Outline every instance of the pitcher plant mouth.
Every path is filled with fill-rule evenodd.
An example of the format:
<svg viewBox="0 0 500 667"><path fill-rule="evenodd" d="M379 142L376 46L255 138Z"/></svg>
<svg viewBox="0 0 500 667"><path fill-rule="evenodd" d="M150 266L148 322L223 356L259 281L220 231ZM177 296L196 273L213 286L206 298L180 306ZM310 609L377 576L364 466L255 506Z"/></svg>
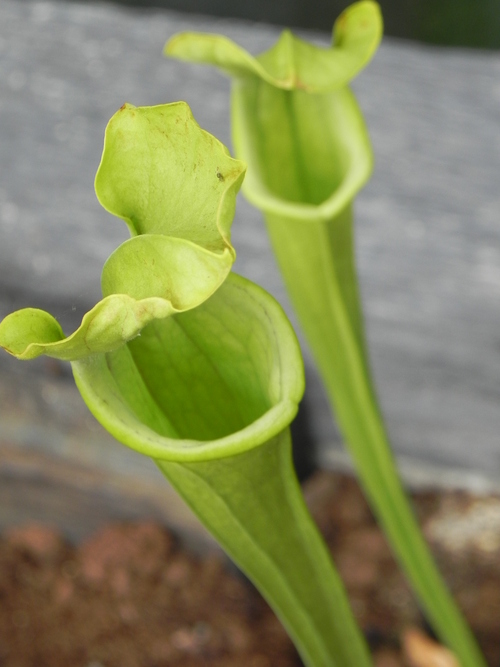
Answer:
<svg viewBox="0 0 500 667"><path fill-rule="evenodd" d="M213 296L195 309L152 323L135 339L114 352L90 356L72 363L74 377L81 394L94 416L123 443L140 452L156 459L187 462L229 457L256 447L276 435L289 425L295 415L304 390L303 366L298 343L280 306L263 290L242 277L232 274Z"/></svg>
<svg viewBox="0 0 500 667"><path fill-rule="evenodd" d="M350 204L357 193L369 179L373 166L373 156L369 137L361 112L354 96L347 87L325 95L313 95L300 91L285 91L274 88L258 79L235 80L232 90L233 141L236 153L247 163L248 170L242 189L247 199L264 213L303 221L330 220Z"/></svg>

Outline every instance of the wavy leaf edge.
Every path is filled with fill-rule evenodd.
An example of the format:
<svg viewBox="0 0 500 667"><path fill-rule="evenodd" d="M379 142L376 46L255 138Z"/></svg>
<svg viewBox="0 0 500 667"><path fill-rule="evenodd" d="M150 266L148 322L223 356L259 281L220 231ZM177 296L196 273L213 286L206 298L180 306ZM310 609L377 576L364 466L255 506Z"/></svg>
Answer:
<svg viewBox="0 0 500 667"><path fill-rule="evenodd" d="M136 107L126 103L111 118L106 128L103 152L96 176L96 193L101 204L109 212L125 220L133 235L135 230L128 219L103 203L99 184L102 179L102 166L108 155L108 149L116 119L128 113L178 112L180 120L190 124L190 129L199 133L209 147L216 146L232 168L230 176L218 178L217 204L215 222L221 241L220 250L211 250L188 239L174 236L147 234L134 235L113 251L103 267L102 278L104 297L83 316L80 326L71 335L65 336L57 319L45 311L35 308L24 308L8 315L0 323L0 344L7 352L21 360L33 359L43 354L62 360L71 361L95 354L114 350L133 338L154 319L159 319L197 306L211 296L225 280L236 258L236 253L230 241L229 228L234 214L235 198L245 175L246 165L241 161L230 157L228 149L219 141L199 126L185 101L151 107ZM140 299L129 291L137 291L130 278L126 260L132 245L140 249L149 238L155 240L164 249L162 291L147 272L138 266L136 274L142 293ZM172 286L165 283L173 260L177 260L176 275L171 276L180 295L170 294ZM188 254L194 262L186 273L186 284L182 285L181 261ZM162 273L161 266L155 266L156 277ZM195 273L199 284L192 284ZM193 289L191 294L187 294L186 286ZM200 224L199 220L193 220L193 225Z"/></svg>
<svg viewBox="0 0 500 667"><path fill-rule="evenodd" d="M383 23L379 4L371 0L361 0L346 8L336 20L333 29L333 41L331 46L326 48L309 43L296 36L289 30L283 31L277 43L268 50L257 56L253 56L226 36L193 32L183 32L173 36L164 46L164 55L186 61L214 65L229 76L238 77L256 76L271 85L284 90L302 90L312 93L322 93L331 92L347 84L366 66L375 53L382 38ZM325 78L323 73L317 78L316 60L331 70L331 76Z"/></svg>

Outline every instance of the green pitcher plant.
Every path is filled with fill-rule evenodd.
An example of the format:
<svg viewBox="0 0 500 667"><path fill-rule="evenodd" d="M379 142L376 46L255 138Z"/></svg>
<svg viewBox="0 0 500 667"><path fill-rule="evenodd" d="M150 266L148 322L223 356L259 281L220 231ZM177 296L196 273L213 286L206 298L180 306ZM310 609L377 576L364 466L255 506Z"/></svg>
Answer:
<svg viewBox="0 0 500 667"><path fill-rule="evenodd" d="M485 664L470 630L449 593L428 549L402 486L381 415L370 374L355 265L353 235L353 199L371 174L373 160L370 142L361 111L347 83L370 61L382 37L382 18L376 2L364 1L352 5L334 22L332 47L326 49L306 42L285 30L274 47L255 57L223 36L187 32L176 35L166 44L165 55L183 60L215 65L232 79L232 133L236 156L246 161L249 168L242 189L248 200L263 212L272 245L296 312L324 382L340 428L369 501L439 638L451 647L464 667L479 667Z"/></svg>
<svg viewBox="0 0 500 667"><path fill-rule="evenodd" d="M28 308L12 313L0 323L0 345L19 359L32 359L42 354L70 362L78 389L95 418L122 443L153 459L156 465L230 556L262 592L283 623L308 667L369 667L371 662L364 638L354 620L342 584L325 545L305 505L293 468L289 424L295 415L304 390L303 366L297 339L280 305L260 287L230 272L236 254L229 239L236 197L245 173L245 163L230 157L226 148L198 126L185 102L151 107L122 106L106 129L104 149L94 186L102 207L127 222L132 236L110 255L102 271L103 299L84 316L80 328L66 337L56 319L44 311Z"/></svg>

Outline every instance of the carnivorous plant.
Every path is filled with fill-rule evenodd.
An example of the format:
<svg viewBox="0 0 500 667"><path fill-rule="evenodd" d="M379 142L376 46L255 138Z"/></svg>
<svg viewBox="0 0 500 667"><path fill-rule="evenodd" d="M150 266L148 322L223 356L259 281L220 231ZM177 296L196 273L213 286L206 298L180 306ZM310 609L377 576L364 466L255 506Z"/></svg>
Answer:
<svg viewBox="0 0 500 667"><path fill-rule="evenodd" d="M224 36L193 33L179 33L166 44L165 54L179 59L214 65L232 79L232 131L236 156L246 161L249 170L242 189L250 202L263 212L272 245L293 303L323 379L339 425L370 503L438 636L455 651L463 667L479 667L485 664L468 626L453 601L425 543L401 483L389 443L370 374L357 281L353 247L353 199L369 177L372 169L372 152L363 117L348 82L369 62L382 37L382 20L377 3L367 0L354 3L338 17L333 29L333 45L329 48L314 46L285 30L274 47L255 57Z"/></svg>
<svg viewBox="0 0 500 667"><path fill-rule="evenodd" d="M125 104L107 126L103 156L95 181L97 195L103 207L126 222L132 235L109 256L102 274L103 299L84 316L80 328L66 337L57 321L45 311L29 308L8 315L0 325L0 345L20 359L32 359L42 354L71 362L76 385L92 413L118 440L151 458L231 557L258 586L284 624L308 667L368 667L371 663L363 636L353 619L344 590L324 544L306 508L292 465L289 428L304 389L302 360L296 338L281 307L261 288L229 271L236 256L229 237L236 195L244 176L245 164L230 157L225 147L198 126L185 103L138 108Z"/></svg>

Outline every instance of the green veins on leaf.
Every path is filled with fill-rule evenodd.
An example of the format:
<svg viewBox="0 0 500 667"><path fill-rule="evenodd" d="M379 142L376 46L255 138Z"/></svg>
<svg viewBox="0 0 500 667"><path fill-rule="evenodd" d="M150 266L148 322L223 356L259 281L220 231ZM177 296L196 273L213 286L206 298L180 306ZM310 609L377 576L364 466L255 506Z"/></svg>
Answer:
<svg viewBox="0 0 500 667"><path fill-rule="evenodd" d="M230 157L226 148L216 139L197 125L187 104L179 103L137 108L126 103L113 117L107 127L103 153L95 183L97 197L104 208L127 223L132 236L112 253L104 265L101 282L104 298L85 315L79 328L66 338L59 324L50 314L32 307L11 314L0 323L0 345L19 359L31 359L43 354L64 360L82 359L94 353L115 350L136 336L151 321L194 308L213 294L226 278L236 257L230 241L230 228L234 214L236 196L245 173L245 164Z"/></svg>

